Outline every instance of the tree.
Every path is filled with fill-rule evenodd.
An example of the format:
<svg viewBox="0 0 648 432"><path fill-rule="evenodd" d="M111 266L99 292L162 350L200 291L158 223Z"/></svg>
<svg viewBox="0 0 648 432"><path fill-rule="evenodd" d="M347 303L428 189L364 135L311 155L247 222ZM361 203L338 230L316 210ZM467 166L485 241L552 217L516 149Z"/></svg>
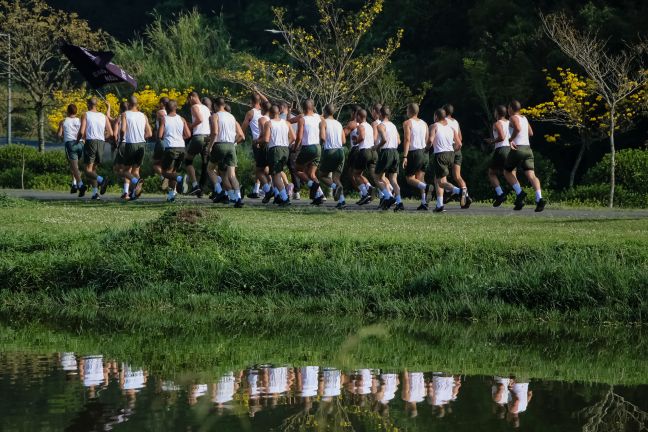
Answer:
<svg viewBox="0 0 648 432"><path fill-rule="evenodd" d="M55 91L65 89L69 83L71 64L61 53L59 47L64 42L70 42L94 49L104 46L105 37L101 31L93 32L87 22L75 14L54 9L41 0L0 0L0 32L10 33L12 42L11 53L11 72L17 83L25 89L31 100L37 117L37 123L39 150L44 152L45 144L45 114ZM6 67L7 61L7 53L3 51L0 60Z"/></svg>
<svg viewBox="0 0 648 432"><path fill-rule="evenodd" d="M570 70L557 67L558 78L555 78L545 70L547 86L553 96L550 100L523 110L524 114L536 120L550 123L574 130L578 134L580 141L580 148L570 173L569 187L574 187L575 177L585 152L589 149L593 142L606 138L609 128L609 113L602 101L602 97L595 92L596 84L590 79L584 77ZM648 97L648 85L630 96L619 105L615 120L617 131L626 131L633 127L635 118L645 110L645 104ZM551 136L547 139L555 142L555 137Z"/></svg>
<svg viewBox="0 0 648 432"><path fill-rule="evenodd" d="M560 48L562 52L577 63L585 72L594 84L594 92L601 96L606 105L609 123L608 128L609 142L611 155L609 208L614 206L615 177L615 133L618 128L616 121L620 104L643 87L648 83L648 71L644 67L644 62L648 49L648 42L641 39L619 51L615 54L611 54L608 49L608 41L600 39L596 30L589 30L581 31L576 28L574 23L564 12L550 15L540 15L544 31L553 42Z"/></svg>
<svg viewBox="0 0 648 432"><path fill-rule="evenodd" d="M285 8L273 8L275 31L281 38L275 41L288 60L284 65L258 60L245 64L243 68L228 74L231 81L240 84L248 90L258 90L276 99L301 101L306 98L313 98L318 108L330 103L339 108L354 101L360 91L370 83L389 63L390 58L399 46L403 32L399 29L395 35L387 39L383 47L375 48L368 53L361 53L361 43L382 10L384 0L374 0L366 2L359 11L345 11L337 7L334 0L315 0L320 22L310 30L295 26L287 21Z"/></svg>

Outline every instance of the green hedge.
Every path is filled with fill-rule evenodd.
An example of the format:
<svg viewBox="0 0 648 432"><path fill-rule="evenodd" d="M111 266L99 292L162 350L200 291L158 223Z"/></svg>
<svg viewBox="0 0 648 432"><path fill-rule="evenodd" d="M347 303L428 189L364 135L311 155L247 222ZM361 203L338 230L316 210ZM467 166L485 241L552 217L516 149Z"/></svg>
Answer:
<svg viewBox="0 0 648 432"><path fill-rule="evenodd" d="M616 159L615 175L617 185L621 185L628 190L641 195L648 195L648 151L639 149L627 149L616 152ZM591 185L596 185L609 184L610 180L609 174L611 162L611 158L610 154L606 154L603 159L590 169L584 177L584 183Z"/></svg>

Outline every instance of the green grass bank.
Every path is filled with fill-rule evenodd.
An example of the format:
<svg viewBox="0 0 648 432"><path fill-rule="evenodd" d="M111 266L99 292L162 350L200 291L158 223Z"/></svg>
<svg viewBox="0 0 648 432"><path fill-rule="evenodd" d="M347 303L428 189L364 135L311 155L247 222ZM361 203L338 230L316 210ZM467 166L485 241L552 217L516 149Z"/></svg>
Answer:
<svg viewBox="0 0 648 432"><path fill-rule="evenodd" d="M0 307L3 314L46 314L69 309L80 315L102 309L126 312L187 311L203 313L222 311L244 314L300 313L339 316L482 320L527 322L531 320L559 321L645 323L648 311L648 219L569 219L504 216L408 214L292 210L200 208L177 206L170 210L165 204L53 203L28 202L4 197L0 201L0 281Z"/></svg>

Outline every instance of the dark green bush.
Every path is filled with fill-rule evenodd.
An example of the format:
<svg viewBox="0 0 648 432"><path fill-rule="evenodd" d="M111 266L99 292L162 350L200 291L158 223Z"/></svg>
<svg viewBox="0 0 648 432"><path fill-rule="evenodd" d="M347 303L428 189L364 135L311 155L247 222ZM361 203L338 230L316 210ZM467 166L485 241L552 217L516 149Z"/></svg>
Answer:
<svg viewBox="0 0 648 432"><path fill-rule="evenodd" d="M648 151L639 149L625 149L616 153L616 162L615 175L617 185L622 185L626 190L631 191L640 195L648 195ZM591 185L600 184L609 184L610 180L609 174L611 157L610 154L606 154L603 159L591 168L586 174L584 178L584 182Z"/></svg>
<svg viewBox="0 0 648 432"><path fill-rule="evenodd" d="M610 188L609 184L594 184L590 185L582 185L553 194L553 200L567 204L596 206L607 206L609 198ZM615 189L615 205L620 207L633 208L644 208L648 207L648 194L643 194L627 188L622 185L617 185Z"/></svg>
<svg viewBox="0 0 648 432"><path fill-rule="evenodd" d="M35 148L22 145L8 145L0 147L0 169L2 171L14 168L22 168L24 157L25 169L37 173L44 173L57 172L62 174L67 172L68 164L63 150L58 150L48 151L41 153Z"/></svg>

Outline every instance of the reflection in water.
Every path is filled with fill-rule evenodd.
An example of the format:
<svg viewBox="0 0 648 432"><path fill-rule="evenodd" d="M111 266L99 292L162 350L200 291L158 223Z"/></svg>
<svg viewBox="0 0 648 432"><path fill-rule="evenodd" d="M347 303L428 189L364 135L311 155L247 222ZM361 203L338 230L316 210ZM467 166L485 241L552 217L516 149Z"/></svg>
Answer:
<svg viewBox="0 0 648 432"><path fill-rule="evenodd" d="M38 416L39 427L49 426L53 429L88 430L135 429L144 422L163 422L154 428L191 430L200 428L230 430L265 430L271 428L279 430L420 430L442 420L450 430L489 430L543 424L562 430L604 431L608 425L626 425L630 431L645 426L648 419L645 408L632 403L608 387L585 397L583 388L576 391L570 388L557 391L554 383L532 381L516 376L468 377L439 372L379 370L367 368L346 371L326 366L299 366L259 364L243 370L228 371L214 375L213 379L192 379L191 374L175 380L149 375L146 369L100 355L78 356L68 351L48 357L0 354L0 410L3 414L0 424L3 430L22 429L18 426L30 415ZM59 410L31 413L31 401L37 393L62 404ZM557 403L568 394L574 401ZM65 412L68 416L56 417L55 412ZM540 392L540 399L534 399L534 391Z"/></svg>

